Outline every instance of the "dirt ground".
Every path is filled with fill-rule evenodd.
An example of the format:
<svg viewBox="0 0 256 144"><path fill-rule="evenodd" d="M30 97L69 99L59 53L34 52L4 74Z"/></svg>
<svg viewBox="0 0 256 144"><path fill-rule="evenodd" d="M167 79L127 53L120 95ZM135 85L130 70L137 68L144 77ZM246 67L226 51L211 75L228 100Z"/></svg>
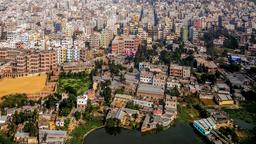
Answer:
<svg viewBox="0 0 256 144"><path fill-rule="evenodd" d="M11 94L20 93L32 94L35 93L42 91L45 86L45 84L47 77L46 75L42 75L38 76L21 77L17 78L8 78L0 79L0 98L3 96Z"/></svg>

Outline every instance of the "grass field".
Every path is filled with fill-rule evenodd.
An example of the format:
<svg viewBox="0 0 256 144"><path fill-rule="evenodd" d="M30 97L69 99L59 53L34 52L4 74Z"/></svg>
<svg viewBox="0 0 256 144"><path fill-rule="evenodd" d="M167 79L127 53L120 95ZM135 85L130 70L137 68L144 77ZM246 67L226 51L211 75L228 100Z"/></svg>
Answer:
<svg viewBox="0 0 256 144"><path fill-rule="evenodd" d="M5 78L0 80L0 98L3 96L18 93L22 93L31 94L39 92L45 87L45 84L47 77L46 75L41 75L40 76L18 77L20 78Z"/></svg>
<svg viewBox="0 0 256 144"><path fill-rule="evenodd" d="M79 75L71 75L73 74L68 75L64 75L59 78L58 87L58 92L60 93L65 92L66 88L69 87L73 89L76 93L76 95L80 95L87 91L91 82L89 75L87 72L84 72Z"/></svg>
<svg viewBox="0 0 256 144"><path fill-rule="evenodd" d="M72 131L71 135L72 137L70 141L71 144L79 144L83 143L84 137L85 134L91 130L99 127L103 126L102 122L98 121L88 121L83 124L77 127Z"/></svg>

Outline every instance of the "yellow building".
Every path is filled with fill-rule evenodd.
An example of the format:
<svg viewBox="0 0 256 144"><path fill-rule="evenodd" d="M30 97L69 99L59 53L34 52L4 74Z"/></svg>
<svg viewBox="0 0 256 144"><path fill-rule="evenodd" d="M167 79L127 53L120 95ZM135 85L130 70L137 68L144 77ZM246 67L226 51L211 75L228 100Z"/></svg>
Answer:
<svg viewBox="0 0 256 144"><path fill-rule="evenodd" d="M233 105L234 104L234 100L232 99L230 95L221 94L217 94L215 97L215 101L219 104L217 105Z"/></svg>

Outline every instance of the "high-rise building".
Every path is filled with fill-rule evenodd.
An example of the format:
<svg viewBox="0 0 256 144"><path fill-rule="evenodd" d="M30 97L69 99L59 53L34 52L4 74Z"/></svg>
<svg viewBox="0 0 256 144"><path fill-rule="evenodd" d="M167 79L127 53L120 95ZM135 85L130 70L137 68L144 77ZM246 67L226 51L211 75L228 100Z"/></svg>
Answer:
<svg viewBox="0 0 256 144"><path fill-rule="evenodd" d="M110 43L113 38L113 32L110 30L105 29L101 32L100 37L100 47L105 48L107 48L108 47Z"/></svg>
<svg viewBox="0 0 256 144"><path fill-rule="evenodd" d="M95 49L99 49L100 45L100 34L98 33L94 33L90 36L90 40L89 44L91 48Z"/></svg>
<svg viewBox="0 0 256 144"><path fill-rule="evenodd" d="M182 33L181 34L183 43L184 41L185 43L188 39L188 26L186 25L185 24L182 28Z"/></svg>
<svg viewBox="0 0 256 144"><path fill-rule="evenodd" d="M192 26L189 28L189 40L192 41L199 39L198 38L198 30Z"/></svg>

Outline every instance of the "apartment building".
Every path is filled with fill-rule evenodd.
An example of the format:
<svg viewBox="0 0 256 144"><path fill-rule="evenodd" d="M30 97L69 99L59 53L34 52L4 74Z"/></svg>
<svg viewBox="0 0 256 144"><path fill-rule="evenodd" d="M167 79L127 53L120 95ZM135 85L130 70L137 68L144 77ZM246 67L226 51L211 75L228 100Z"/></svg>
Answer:
<svg viewBox="0 0 256 144"><path fill-rule="evenodd" d="M186 78L190 77L190 67L181 66L177 65L171 65L170 68L170 75L173 76L177 77Z"/></svg>
<svg viewBox="0 0 256 144"><path fill-rule="evenodd" d="M157 74L153 77L153 85L156 86L161 87L165 87L167 76L164 74L159 73Z"/></svg>
<svg viewBox="0 0 256 144"><path fill-rule="evenodd" d="M105 29L101 32L100 37L100 46L104 48L107 48L108 47L110 43L113 38L113 32L110 30Z"/></svg>
<svg viewBox="0 0 256 144"><path fill-rule="evenodd" d="M153 73L152 72L142 71L141 70L140 77L140 82L145 83L152 84L153 82Z"/></svg>
<svg viewBox="0 0 256 144"><path fill-rule="evenodd" d="M4 75L8 75L12 73L12 64L13 63L9 62L4 63L6 62L0 62L0 78L6 76Z"/></svg>
<svg viewBox="0 0 256 144"><path fill-rule="evenodd" d="M85 108L87 104L88 97L85 93L84 95L80 96L77 97L77 108L80 109L85 109Z"/></svg>
<svg viewBox="0 0 256 144"><path fill-rule="evenodd" d="M175 77L171 77L171 76L167 78L167 83L166 81L167 87L168 88L174 88L175 87L180 88L181 84L177 78Z"/></svg>
<svg viewBox="0 0 256 144"><path fill-rule="evenodd" d="M93 33L90 37L89 44L90 42L90 47L94 49L99 49L100 45L100 34L98 33Z"/></svg>
<svg viewBox="0 0 256 144"><path fill-rule="evenodd" d="M44 51L34 50L31 51L25 50L9 49L5 48L7 49L0 49L0 59L3 60L11 61L12 63L12 71L15 73L19 74L30 73L47 72L57 69L57 62L56 55L55 51L50 50L52 51L42 50Z"/></svg>
<svg viewBox="0 0 256 144"><path fill-rule="evenodd" d="M115 54L120 54L128 56L135 55L140 44L141 43L140 38L134 35L123 35L119 36L116 36L112 43L112 53Z"/></svg>

